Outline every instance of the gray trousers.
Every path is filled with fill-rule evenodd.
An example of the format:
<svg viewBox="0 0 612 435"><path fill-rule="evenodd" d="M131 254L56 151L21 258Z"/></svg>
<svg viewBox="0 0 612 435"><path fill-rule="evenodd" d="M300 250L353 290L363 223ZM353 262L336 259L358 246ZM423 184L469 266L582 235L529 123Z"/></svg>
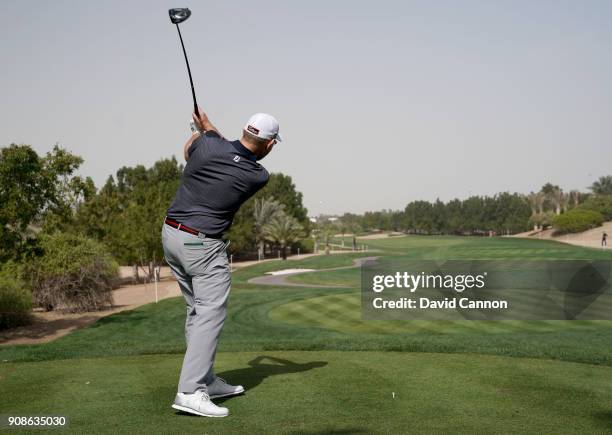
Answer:
<svg viewBox="0 0 612 435"><path fill-rule="evenodd" d="M226 309L231 283L231 275L226 250L226 243L221 240L200 237L178 230L164 223L162 231L162 241L165 258L178 282L186 303L186 313L185 334L187 346L179 381L178 392L191 393L211 383L215 378L213 367L219 338L226 316Z"/></svg>

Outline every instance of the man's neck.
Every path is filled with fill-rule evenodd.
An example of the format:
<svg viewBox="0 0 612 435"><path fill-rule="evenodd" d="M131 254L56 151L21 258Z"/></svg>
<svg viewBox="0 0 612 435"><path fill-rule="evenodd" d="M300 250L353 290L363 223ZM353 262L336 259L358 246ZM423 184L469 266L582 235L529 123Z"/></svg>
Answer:
<svg viewBox="0 0 612 435"><path fill-rule="evenodd" d="M242 145L254 154L257 155L257 150L256 146L248 142L242 138L239 140Z"/></svg>

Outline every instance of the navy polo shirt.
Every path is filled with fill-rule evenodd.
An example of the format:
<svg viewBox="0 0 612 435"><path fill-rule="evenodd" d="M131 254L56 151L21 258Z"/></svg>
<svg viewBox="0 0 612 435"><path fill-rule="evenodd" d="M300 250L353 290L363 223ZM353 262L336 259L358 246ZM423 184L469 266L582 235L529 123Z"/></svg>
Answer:
<svg viewBox="0 0 612 435"><path fill-rule="evenodd" d="M220 235L229 229L235 214L244 202L266 185L269 175L266 169L258 163L255 155L238 141L229 141L221 137L215 131L208 131L193 142L188 151L189 157L182 176L181 182L173 202L167 212L167 216L189 227L196 229L205 234Z"/></svg>

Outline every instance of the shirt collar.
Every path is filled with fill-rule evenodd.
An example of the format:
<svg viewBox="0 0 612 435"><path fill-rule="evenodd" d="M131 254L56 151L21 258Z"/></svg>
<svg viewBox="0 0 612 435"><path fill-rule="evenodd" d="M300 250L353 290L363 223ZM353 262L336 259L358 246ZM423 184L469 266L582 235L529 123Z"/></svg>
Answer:
<svg viewBox="0 0 612 435"><path fill-rule="evenodd" d="M232 143L237 151L242 155L254 162L258 161L257 160L257 156L250 150L243 145L240 141L241 140L236 140L232 142Z"/></svg>

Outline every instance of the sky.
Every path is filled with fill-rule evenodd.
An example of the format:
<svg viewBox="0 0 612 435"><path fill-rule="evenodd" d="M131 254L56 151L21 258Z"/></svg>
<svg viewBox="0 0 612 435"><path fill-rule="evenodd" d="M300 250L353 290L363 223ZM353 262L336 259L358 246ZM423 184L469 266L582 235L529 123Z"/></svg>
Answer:
<svg viewBox="0 0 612 435"><path fill-rule="evenodd" d="M409 201L461 198L505 191L527 193L550 181L567 190L585 190L595 179L612 171L612 1L523 0L382 1L245 1L173 3L165 1L64 1L0 0L4 12L0 17L0 146L24 142L44 154L56 143L85 158L79 173L92 177L98 187L121 166L151 165L159 158L180 157L188 135L192 105L187 73L175 27L168 21L168 7L190 7L193 16L181 26L191 65L199 103L226 138L237 139L248 117L255 112L270 112L279 120L284 141L261 163L271 172L290 174L311 215L403 208Z"/></svg>

